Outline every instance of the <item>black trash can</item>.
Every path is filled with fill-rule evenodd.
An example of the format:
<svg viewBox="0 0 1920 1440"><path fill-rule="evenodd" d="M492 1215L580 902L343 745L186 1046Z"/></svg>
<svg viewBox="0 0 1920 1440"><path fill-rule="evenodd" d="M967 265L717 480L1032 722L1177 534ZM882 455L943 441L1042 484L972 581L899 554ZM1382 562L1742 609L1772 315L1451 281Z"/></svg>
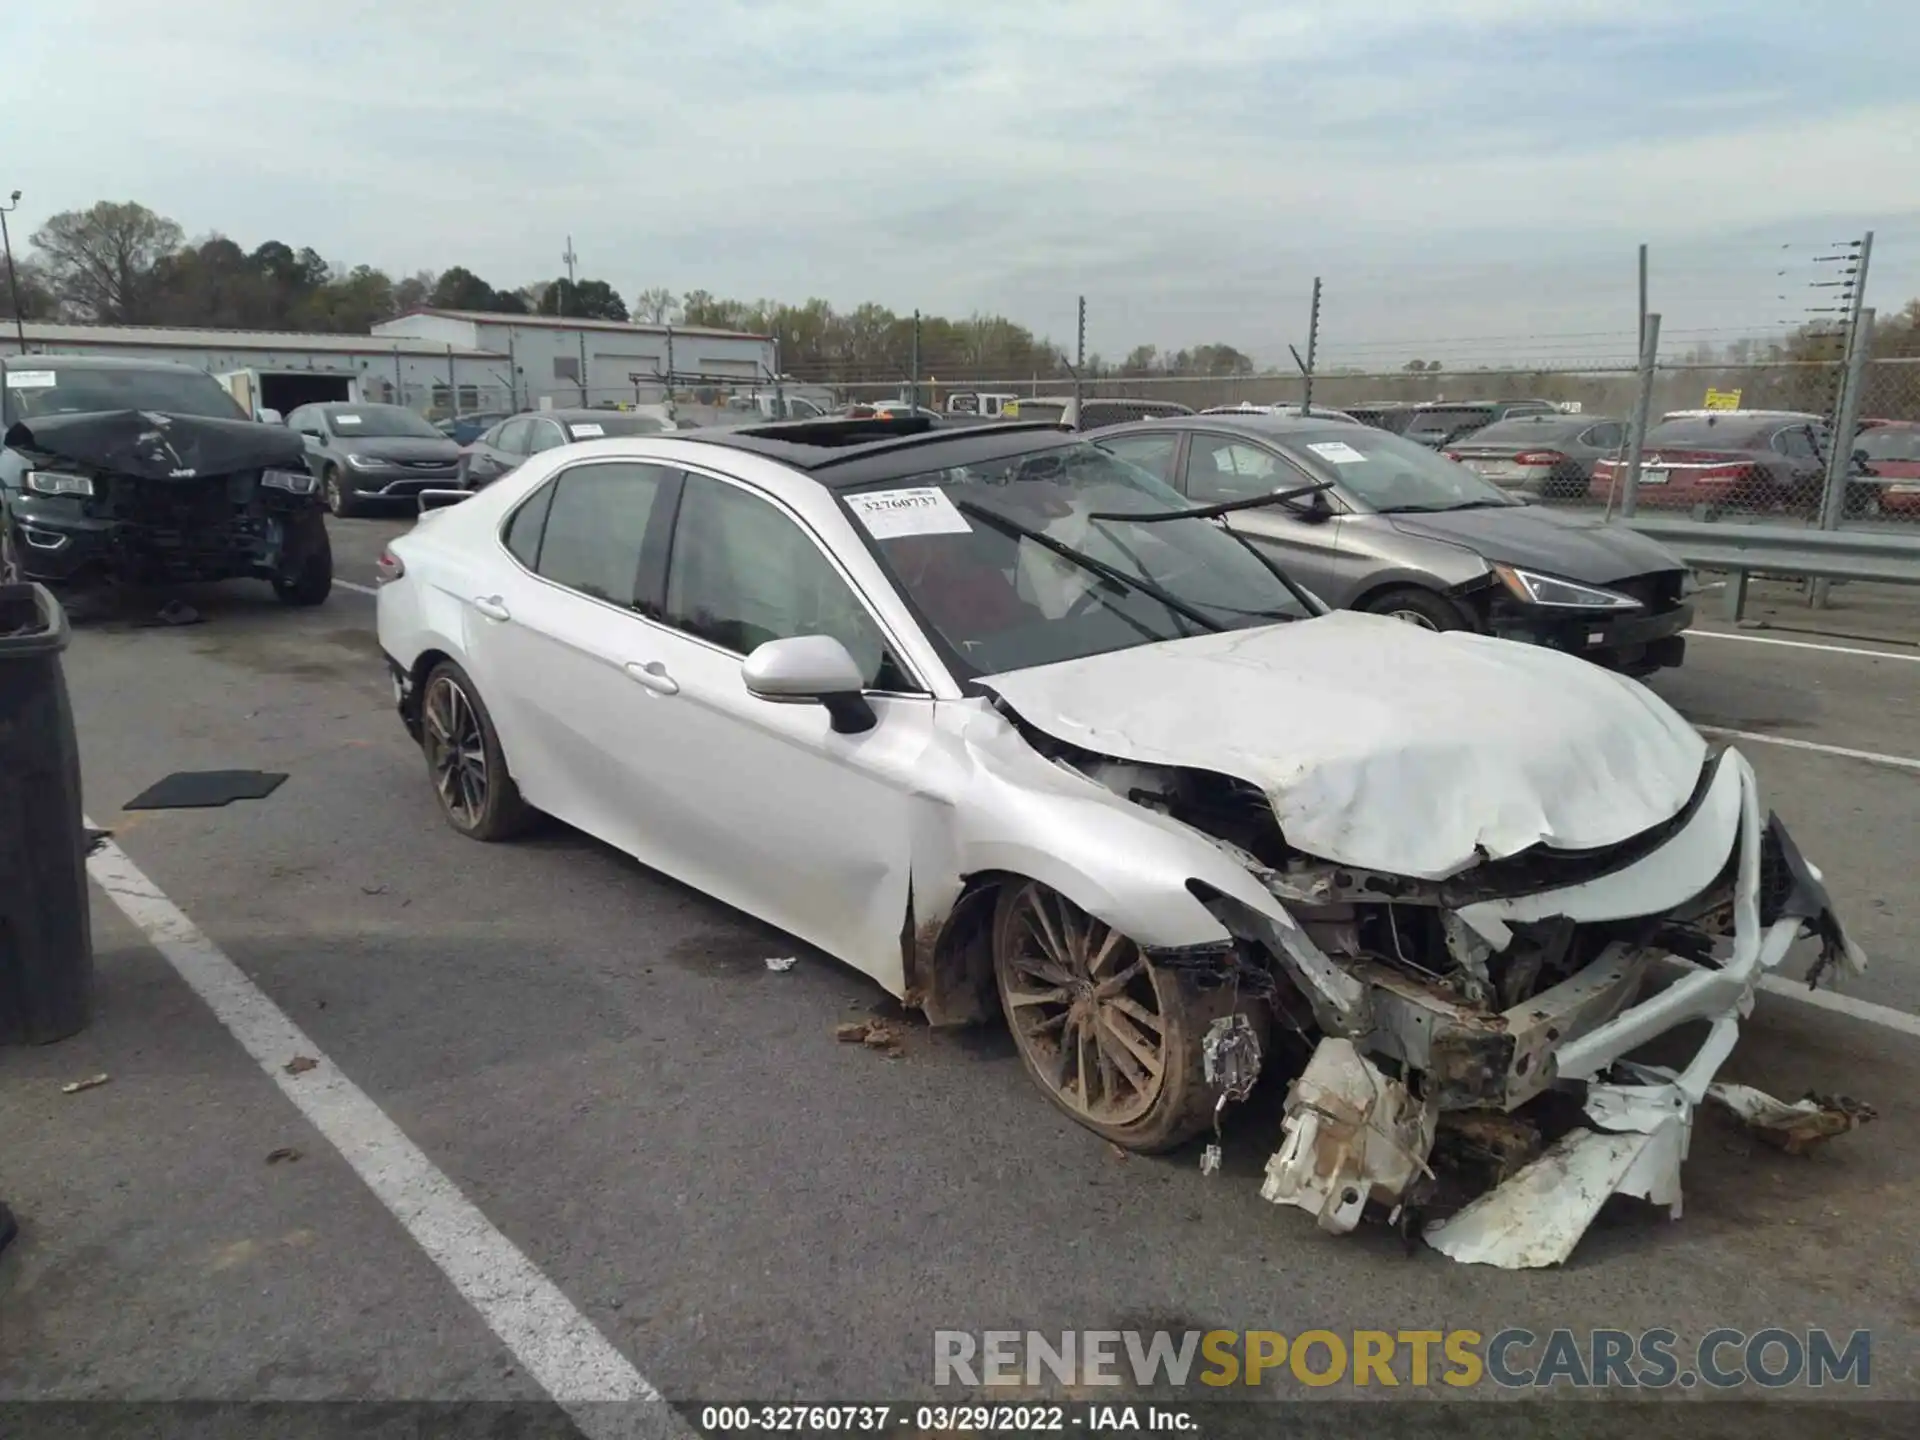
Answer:
<svg viewBox="0 0 1920 1440"><path fill-rule="evenodd" d="M92 958L79 756L61 657L70 637L66 615L54 596L39 584L0 585L0 1043L48 1043L69 1037L86 1026L91 1010Z"/></svg>

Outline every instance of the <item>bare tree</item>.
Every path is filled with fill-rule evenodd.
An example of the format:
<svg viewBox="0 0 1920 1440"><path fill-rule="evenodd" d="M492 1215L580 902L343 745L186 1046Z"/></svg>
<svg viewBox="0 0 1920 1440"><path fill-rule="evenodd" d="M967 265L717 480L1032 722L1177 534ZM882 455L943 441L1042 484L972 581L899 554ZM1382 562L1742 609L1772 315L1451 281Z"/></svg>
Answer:
<svg viewBox="0 0 1920 1440"><path fill-rule="evenodd" d="M50 218L32 237L57 297L78 317L108 323L144 323L152 317L154 267L181 247L184 237L181 226L136 203L101 202L84 211L65 211Z"/></svg>
<svg viewBox="0 0 1920 1440"><path fill-rule="evenodd" d="M654 324L676 323L679 318L678 301L673 293L664 287L652 287L642 291L637 295L631 316L634 320Z"/></svg>

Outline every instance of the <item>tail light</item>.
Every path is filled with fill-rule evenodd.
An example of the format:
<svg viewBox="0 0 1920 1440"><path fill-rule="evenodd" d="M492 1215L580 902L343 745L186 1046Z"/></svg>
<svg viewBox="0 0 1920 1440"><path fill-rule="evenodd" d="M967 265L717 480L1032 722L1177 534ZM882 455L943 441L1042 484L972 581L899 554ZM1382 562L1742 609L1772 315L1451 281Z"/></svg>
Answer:
<svg viewBox="0 0 1920 1440"><path fill-rule="evenodd" d="M1451 450L1444 450L1442 453L1444 457L1457 462L1463 460L1463 455L1459 452Z"/></svg>
<svg viewBox="0 0 1920 1440"><path fill-rule="evenodd" d="M1563 453L1548 450L1522 452L1513 457L1513 464L1524 466L1551 466L1563 463L1568 459Z"/></svg>
<svg viewBox="0 0 1920 1440"><path fill-rule="evenodd" d="M1694 472L1689 478L1695 484L1714 484L1718 485L1731 484L1749 477L1749 467L1739 464L1728 464L1703 468Z"/></svg>
<svg viewBox="0 0 1920 1440"><path fill-rule="evenodd" d="M376 561L376 578L378 583L384 584L401 578L405 573L404 563L388 548L383 548Z"/></svg>

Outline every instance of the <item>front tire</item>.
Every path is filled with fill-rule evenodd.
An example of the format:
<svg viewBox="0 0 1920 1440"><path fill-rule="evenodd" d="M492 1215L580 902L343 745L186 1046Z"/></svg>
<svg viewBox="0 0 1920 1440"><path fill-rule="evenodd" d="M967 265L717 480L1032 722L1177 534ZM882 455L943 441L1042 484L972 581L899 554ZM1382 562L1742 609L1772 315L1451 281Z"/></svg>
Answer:
<svg viewBox="0 0 1920 1440"><path fill-rule="evenodd" d="M1204 1078L1202 1041L1212 1021L1242 1009L1261 1032L1262 1020L1230 984L1203 990L1190 975L1154 965L1131 941L1040 882L1020 881L1004 885L997 900L991 937L996 980L1010 1030L1030 1078L1056 1106L1085 1128L1128 1150L1153 1154L1175 1148L1205 1130L1212 1121L1219 1094Z"/></svg>
<svg viewBox="0 0 1920 1440"><path fill-rule="evenodd" d="M324 520L317 510L299 515L289 526L289 544L301 557L296 570L273 579L272 584L277 597L288 606L305 608L323 604L329 596L333 577L333 562L329 537ZM296 536L299 543L295 544L295 532L306 529L306 534Z"/></svg>
<svg viewBox="0 0 1920 1440"><path fill-rule="evenodd" d="M536 814L523 800L507 768L493 723L471 680L457 664L444 660L431 671L423 689L421 703L422 746L443 816L458 833L485 842L503 841L528 829Z"/></svg>
<svg viewBox="0 0 1920 1440"><path fill-rule="evenodd" d="M1371 598L1361 608L1367 612L1384 615L1431 631L1444 632L1471 628L1468 618L1453 602L1442 596L1413 586L1391 588Z"/></svg>
<svg viewBox="0 0 1920 1440"><path fill-rule="evenodd" d="M322 486L328 511L337 518L352 518L363 513L362 503L352 482L338 466L330 465L323 471Z"/></svg>

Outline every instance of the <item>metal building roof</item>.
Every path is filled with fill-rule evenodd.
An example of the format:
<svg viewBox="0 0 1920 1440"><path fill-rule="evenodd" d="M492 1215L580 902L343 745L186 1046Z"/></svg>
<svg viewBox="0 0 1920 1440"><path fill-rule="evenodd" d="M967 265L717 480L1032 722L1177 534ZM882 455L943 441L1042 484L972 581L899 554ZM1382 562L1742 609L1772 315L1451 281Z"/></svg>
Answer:
<svg viewBox="0 0 1920 1440"><path fill-rule="evenodd" d="M670 332L676 336L768 342L772 337L757 333L644 322L626 322L584 318L421 307L382 323L376 331L416 315L451 319L478 324L524 328L584 329L664 335Z"/></svg>
<svg viewBox="0 0 1920 1440"><path fill-rule="evenodd" d="M452 356L456 358L503 359L502 353L443 343L402 335L320 333L143 326L76 325L28 321L24 327L28 345L82 345L150 349L154 348L325 352L339 354ZM14 328L10 323L0 327L0 346L16 351Z"/></svg>

